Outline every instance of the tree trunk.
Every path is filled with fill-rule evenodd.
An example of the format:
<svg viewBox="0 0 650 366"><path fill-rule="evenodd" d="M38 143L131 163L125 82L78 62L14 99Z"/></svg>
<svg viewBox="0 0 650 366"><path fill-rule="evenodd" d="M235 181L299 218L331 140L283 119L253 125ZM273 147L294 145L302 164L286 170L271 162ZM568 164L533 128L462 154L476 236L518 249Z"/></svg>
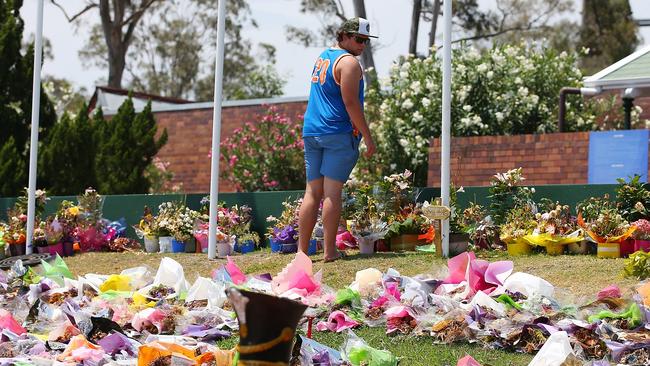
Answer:
<svg viewBox="0 0 650 366"><path fill-rule="evenodd" d="M364 70L370 68L375 68L372 48L372 44L369 42L361 56ZM364 0L353 0L354 6L355 15L359 17L366 18L365 4ZM376 73L376 69L374 73L365 73L365 76L367 84L371 84L374 83L374 76ZM372 27L371 29L371 35L372 33Z"/></svg>
<svg viewBox="0 0 650 366"><path fill-rule="evenodd" d="M429 34L429 53L432 53L431 49L435 44L435 40L437 28L437 22L439 17L440 11L440 4L441 0L433 0L433 6L432 19L431 30Z"/></svg>
<svg viewBox="0 0 650 366"><path fill-rule="evenodd" d="M411 22L410 37L408 53L415 55L417 54L417 44L419 24L422 5L422 0L413 0L412 15Z"/></svg>

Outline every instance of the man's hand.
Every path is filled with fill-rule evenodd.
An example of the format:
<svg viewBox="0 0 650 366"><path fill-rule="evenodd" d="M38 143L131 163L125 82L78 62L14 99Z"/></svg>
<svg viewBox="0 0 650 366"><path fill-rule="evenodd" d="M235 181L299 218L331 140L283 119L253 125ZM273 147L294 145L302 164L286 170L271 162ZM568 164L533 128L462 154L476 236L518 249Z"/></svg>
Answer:
<svg viewBox="0 0 650 366"><path fill-rule="evenodd" d="M364 136L364 142L366 146L366 150L365 154L366 158L370 158L374 154L376 150L376 146L372 138L368 138L367 140Z"/></svg>

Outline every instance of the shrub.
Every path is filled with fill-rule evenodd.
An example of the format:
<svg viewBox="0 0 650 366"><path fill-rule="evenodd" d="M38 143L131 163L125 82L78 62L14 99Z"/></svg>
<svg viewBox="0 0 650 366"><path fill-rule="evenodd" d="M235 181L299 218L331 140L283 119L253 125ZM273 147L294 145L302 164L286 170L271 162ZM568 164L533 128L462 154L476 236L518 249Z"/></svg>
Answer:
<svg viewBox="0 0 650 366"><path fill-rule="evenodd" d="M235 184L237 191L264 191L304 189L305 181L305 173L302 134L302 121L294 120L278 112L276 108L270 107L262 120L257 123L246 122L243 127L235 130L232 136L226 139L222 145L221 159L227 166L223 173L228 180Z"/></svg>

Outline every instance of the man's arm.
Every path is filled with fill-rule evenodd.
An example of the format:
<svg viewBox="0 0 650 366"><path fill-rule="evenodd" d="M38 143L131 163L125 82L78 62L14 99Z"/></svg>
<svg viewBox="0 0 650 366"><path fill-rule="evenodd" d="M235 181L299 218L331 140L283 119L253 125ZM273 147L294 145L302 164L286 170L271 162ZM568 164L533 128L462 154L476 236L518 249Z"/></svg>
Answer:
<svg viewBox="0 0 650 366"><path fill-rule="evenodd" d="M365 118L359 97L359 81L362 75L361 68L357 60L353 57L348 56L341 58L336 67L340 72L340 81L342 98L347 111L355 128L359 130L362 135L367 148L366 156L369 157L373 155L376 149L370 130L366 122Z"/></svg>

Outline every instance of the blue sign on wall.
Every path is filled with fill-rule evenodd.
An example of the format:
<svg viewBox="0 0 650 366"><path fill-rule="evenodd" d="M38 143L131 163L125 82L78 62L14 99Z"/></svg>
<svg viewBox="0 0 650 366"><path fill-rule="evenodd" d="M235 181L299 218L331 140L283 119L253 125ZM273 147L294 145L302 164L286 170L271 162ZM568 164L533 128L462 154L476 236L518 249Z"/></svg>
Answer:
<svg viewBox="0 0 650 366"><path fill-rule="evenodd" d="M622 130L617 131L591 132L589 142L588 169L588 184L609 184L616 183L616 178L627 178L635 174L641 175L641 180L647 182L648 164L648 150L649 130Z"/></svg>

